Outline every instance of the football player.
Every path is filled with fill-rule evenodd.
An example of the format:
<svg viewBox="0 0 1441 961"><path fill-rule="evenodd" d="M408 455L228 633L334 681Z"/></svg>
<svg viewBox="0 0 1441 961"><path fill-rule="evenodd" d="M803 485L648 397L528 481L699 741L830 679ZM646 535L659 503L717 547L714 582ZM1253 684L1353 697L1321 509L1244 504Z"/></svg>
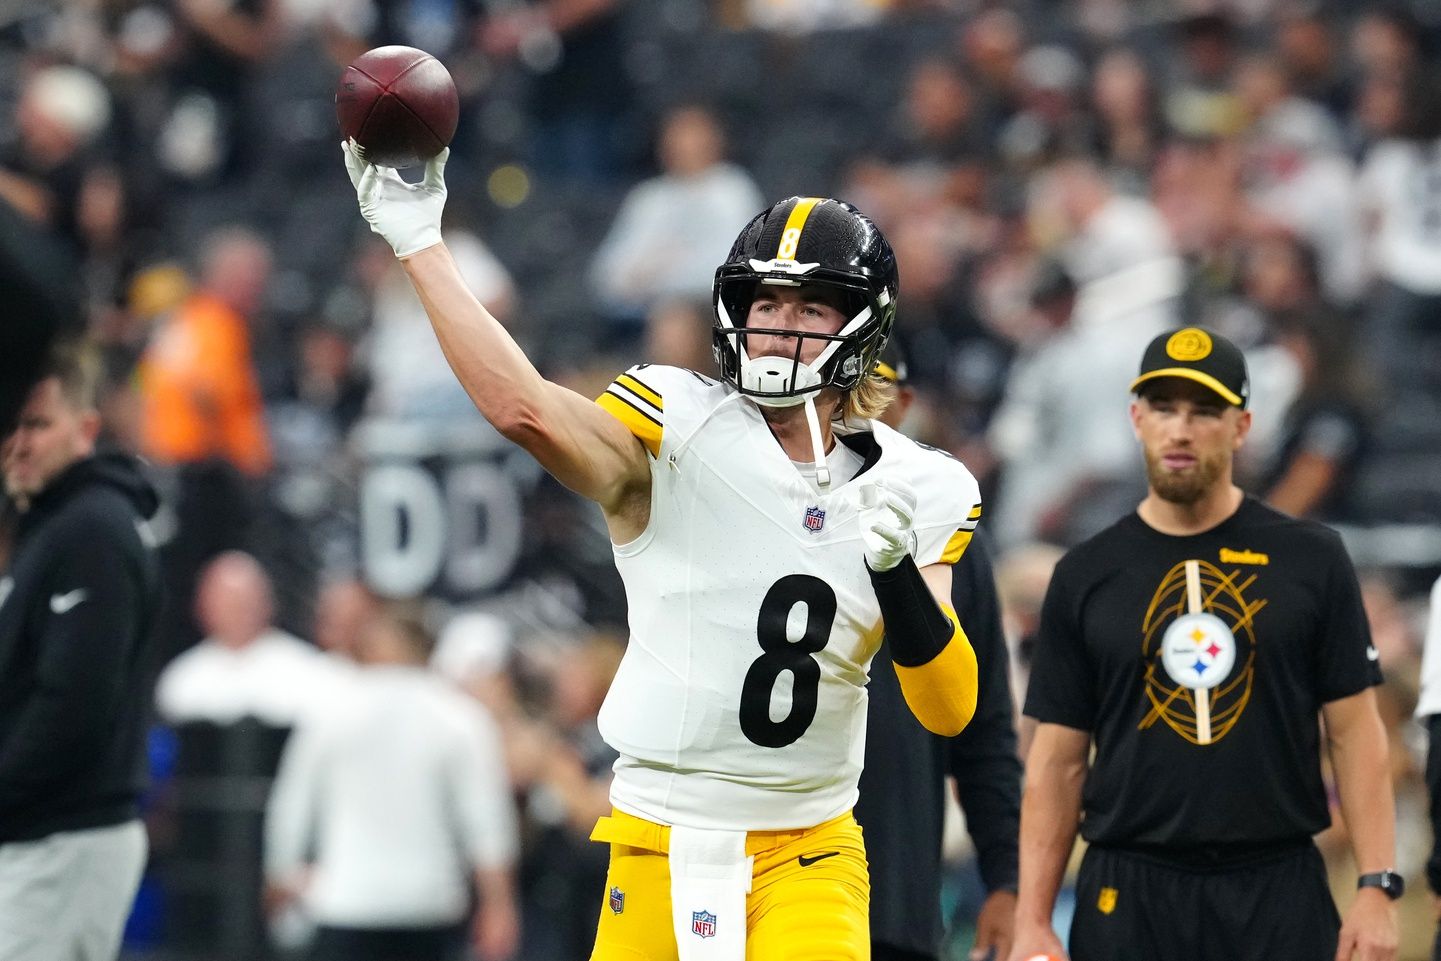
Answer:
<svg viewBox="0 0 1441 961"><path fill-rule="evenodd" d="M714 339L720 380L681 369L641 365L623 373L596 402L546 381L464 284L440 238L445 152L414 186L344 146L363 216L401 257L457 376L486 418L566 485L601 505L627 592L631 641L600 715L601 732L619 753L612 790L613 813L598 824L592 838L611 843L611 863L593 959L770 959L843 961L868 957L868 881L861 833L851 815L864 747L867 665L887 632L905 700L927 729L958 734L975 711L976 656L949 606L951 572L981 515L976 482L961 464L869 419L884 406L886 386L870 374L895 318L898 277L893 250L874 224L847 203L792 197L764 211L745 227L716 277Z"/></svg>

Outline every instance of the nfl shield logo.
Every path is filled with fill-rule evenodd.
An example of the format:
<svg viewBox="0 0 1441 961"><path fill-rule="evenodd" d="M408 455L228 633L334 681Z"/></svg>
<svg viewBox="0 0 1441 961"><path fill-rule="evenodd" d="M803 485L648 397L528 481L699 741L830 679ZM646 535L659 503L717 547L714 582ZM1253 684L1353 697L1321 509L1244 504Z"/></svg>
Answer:
<svg viewBox="0 0 1441 961"><path fill-rule="evenodd" d="M709 938L714 936L716 932L716 915L707 911L698 911L692 913L692 932L702 938Z"/></svg>
<svg viewBox="0 0 1441 961"><path fill-rule="evenodd" d="M624 892L617 887L612 886L609 893L609 906L613 913L617 915L623 912L624 908L625 898Z"/></svg>
<svg viewBox="0 0 1441 961"><path fill-rule="evenodd" d="M806 509L804 520L804 525L807 530L813 532L819 532L822 528L824 524L826 513L823 509L818 506L811 506Z"/></svg>

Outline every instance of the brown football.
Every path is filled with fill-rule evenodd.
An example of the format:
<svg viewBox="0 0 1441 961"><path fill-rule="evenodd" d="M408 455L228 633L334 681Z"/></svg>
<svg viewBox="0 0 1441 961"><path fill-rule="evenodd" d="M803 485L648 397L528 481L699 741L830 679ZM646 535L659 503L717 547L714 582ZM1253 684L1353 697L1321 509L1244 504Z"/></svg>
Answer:
<svg viewBox="0 0 1441 961"><path fill-rule="evenodd" d="M456 87L447 69L431 55L413 47L396 45L374 48L359 56L344 70L336 92L336 112L343 138L352 139L364 149L364 159L379 165L402 168L418 165L432 158L450 143L458 124L459 104Z"/></svg>

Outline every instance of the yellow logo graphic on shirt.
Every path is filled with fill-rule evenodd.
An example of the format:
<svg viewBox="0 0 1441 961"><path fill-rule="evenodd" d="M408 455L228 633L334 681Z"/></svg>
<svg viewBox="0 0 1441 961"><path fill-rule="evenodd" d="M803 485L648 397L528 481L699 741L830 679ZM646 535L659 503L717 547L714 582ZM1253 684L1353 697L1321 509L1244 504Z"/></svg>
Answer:
<svg viewBox="0 0 1441 961"><path fill-rule="evenodd" d="M1142 626L1142 648L1148 709L1137 729L1146 731L1159 719L1184 739L1199 746L1219 741L1235 726L1250 700L1255 679L1256 643L1253 618L1268 603L1265 599L1248 600L1245 592L1255 584L1257 574L1243 576L1239 567L1227 573L1203 559L1179 562L1164 575L1144 616Z"/></svg>
<svg viewBox="0 0 1441 961"><path fill-rule="evenodd" d="M1228 563L1252 565L1269 565L1269 555L1248 550L1236 550L1221 548L1219 552L1219 560L1223 563Z"/></svg>
<svg viewBox="0 0 1441 961"><path fill-rule="evenodd" d="M1118 893L1118 889L1110 887L1102 887L1099 896L1097 906L1101 913L1108 915L1114 911L1117 905Z"/></svg>
<svg viewBox="0 0 1441 961"><path fill-rule="evenodd" d="M1166 352L1174 361L1191 362L1203 359L1212 352L1212 338L1204 331L1197 328L1187 328L1178 331L1169 338L1166 345Z"/></svg>

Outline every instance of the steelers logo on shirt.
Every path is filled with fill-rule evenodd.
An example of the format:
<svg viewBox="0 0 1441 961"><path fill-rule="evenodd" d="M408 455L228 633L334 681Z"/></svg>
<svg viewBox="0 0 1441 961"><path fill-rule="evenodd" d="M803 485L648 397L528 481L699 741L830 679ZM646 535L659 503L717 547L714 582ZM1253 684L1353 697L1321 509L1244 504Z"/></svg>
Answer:
<svg viewBox="0 0 1441 961"><path fill-rule="evenodd" d="M1245 596L1254 588L1256 576L1237 569L1225 571L1204 560L1176 563L1162 579L1142 620L1142 639L1146 708L1138 729L1147 730L1159 720L1183 739L1198 745L1214 743L1225 737L1243 716L1255 685L1257 639L1254 630L1254 616L1268 601ZM1187 563L1195 565L1194 585L1188 584ZM1203 700L1206 724L1200 719Z"/></svg>
<svg viewBox="0 0 1441 961"><path fill-rule="evenodd" d="M1202 612L1181 615L1166 629L1162 637L1161 662L1166 672L1176 684L1193 689L1213 689L1227 678L1235 664L1236 640L1229 627L1216 615Z"/></svg>

